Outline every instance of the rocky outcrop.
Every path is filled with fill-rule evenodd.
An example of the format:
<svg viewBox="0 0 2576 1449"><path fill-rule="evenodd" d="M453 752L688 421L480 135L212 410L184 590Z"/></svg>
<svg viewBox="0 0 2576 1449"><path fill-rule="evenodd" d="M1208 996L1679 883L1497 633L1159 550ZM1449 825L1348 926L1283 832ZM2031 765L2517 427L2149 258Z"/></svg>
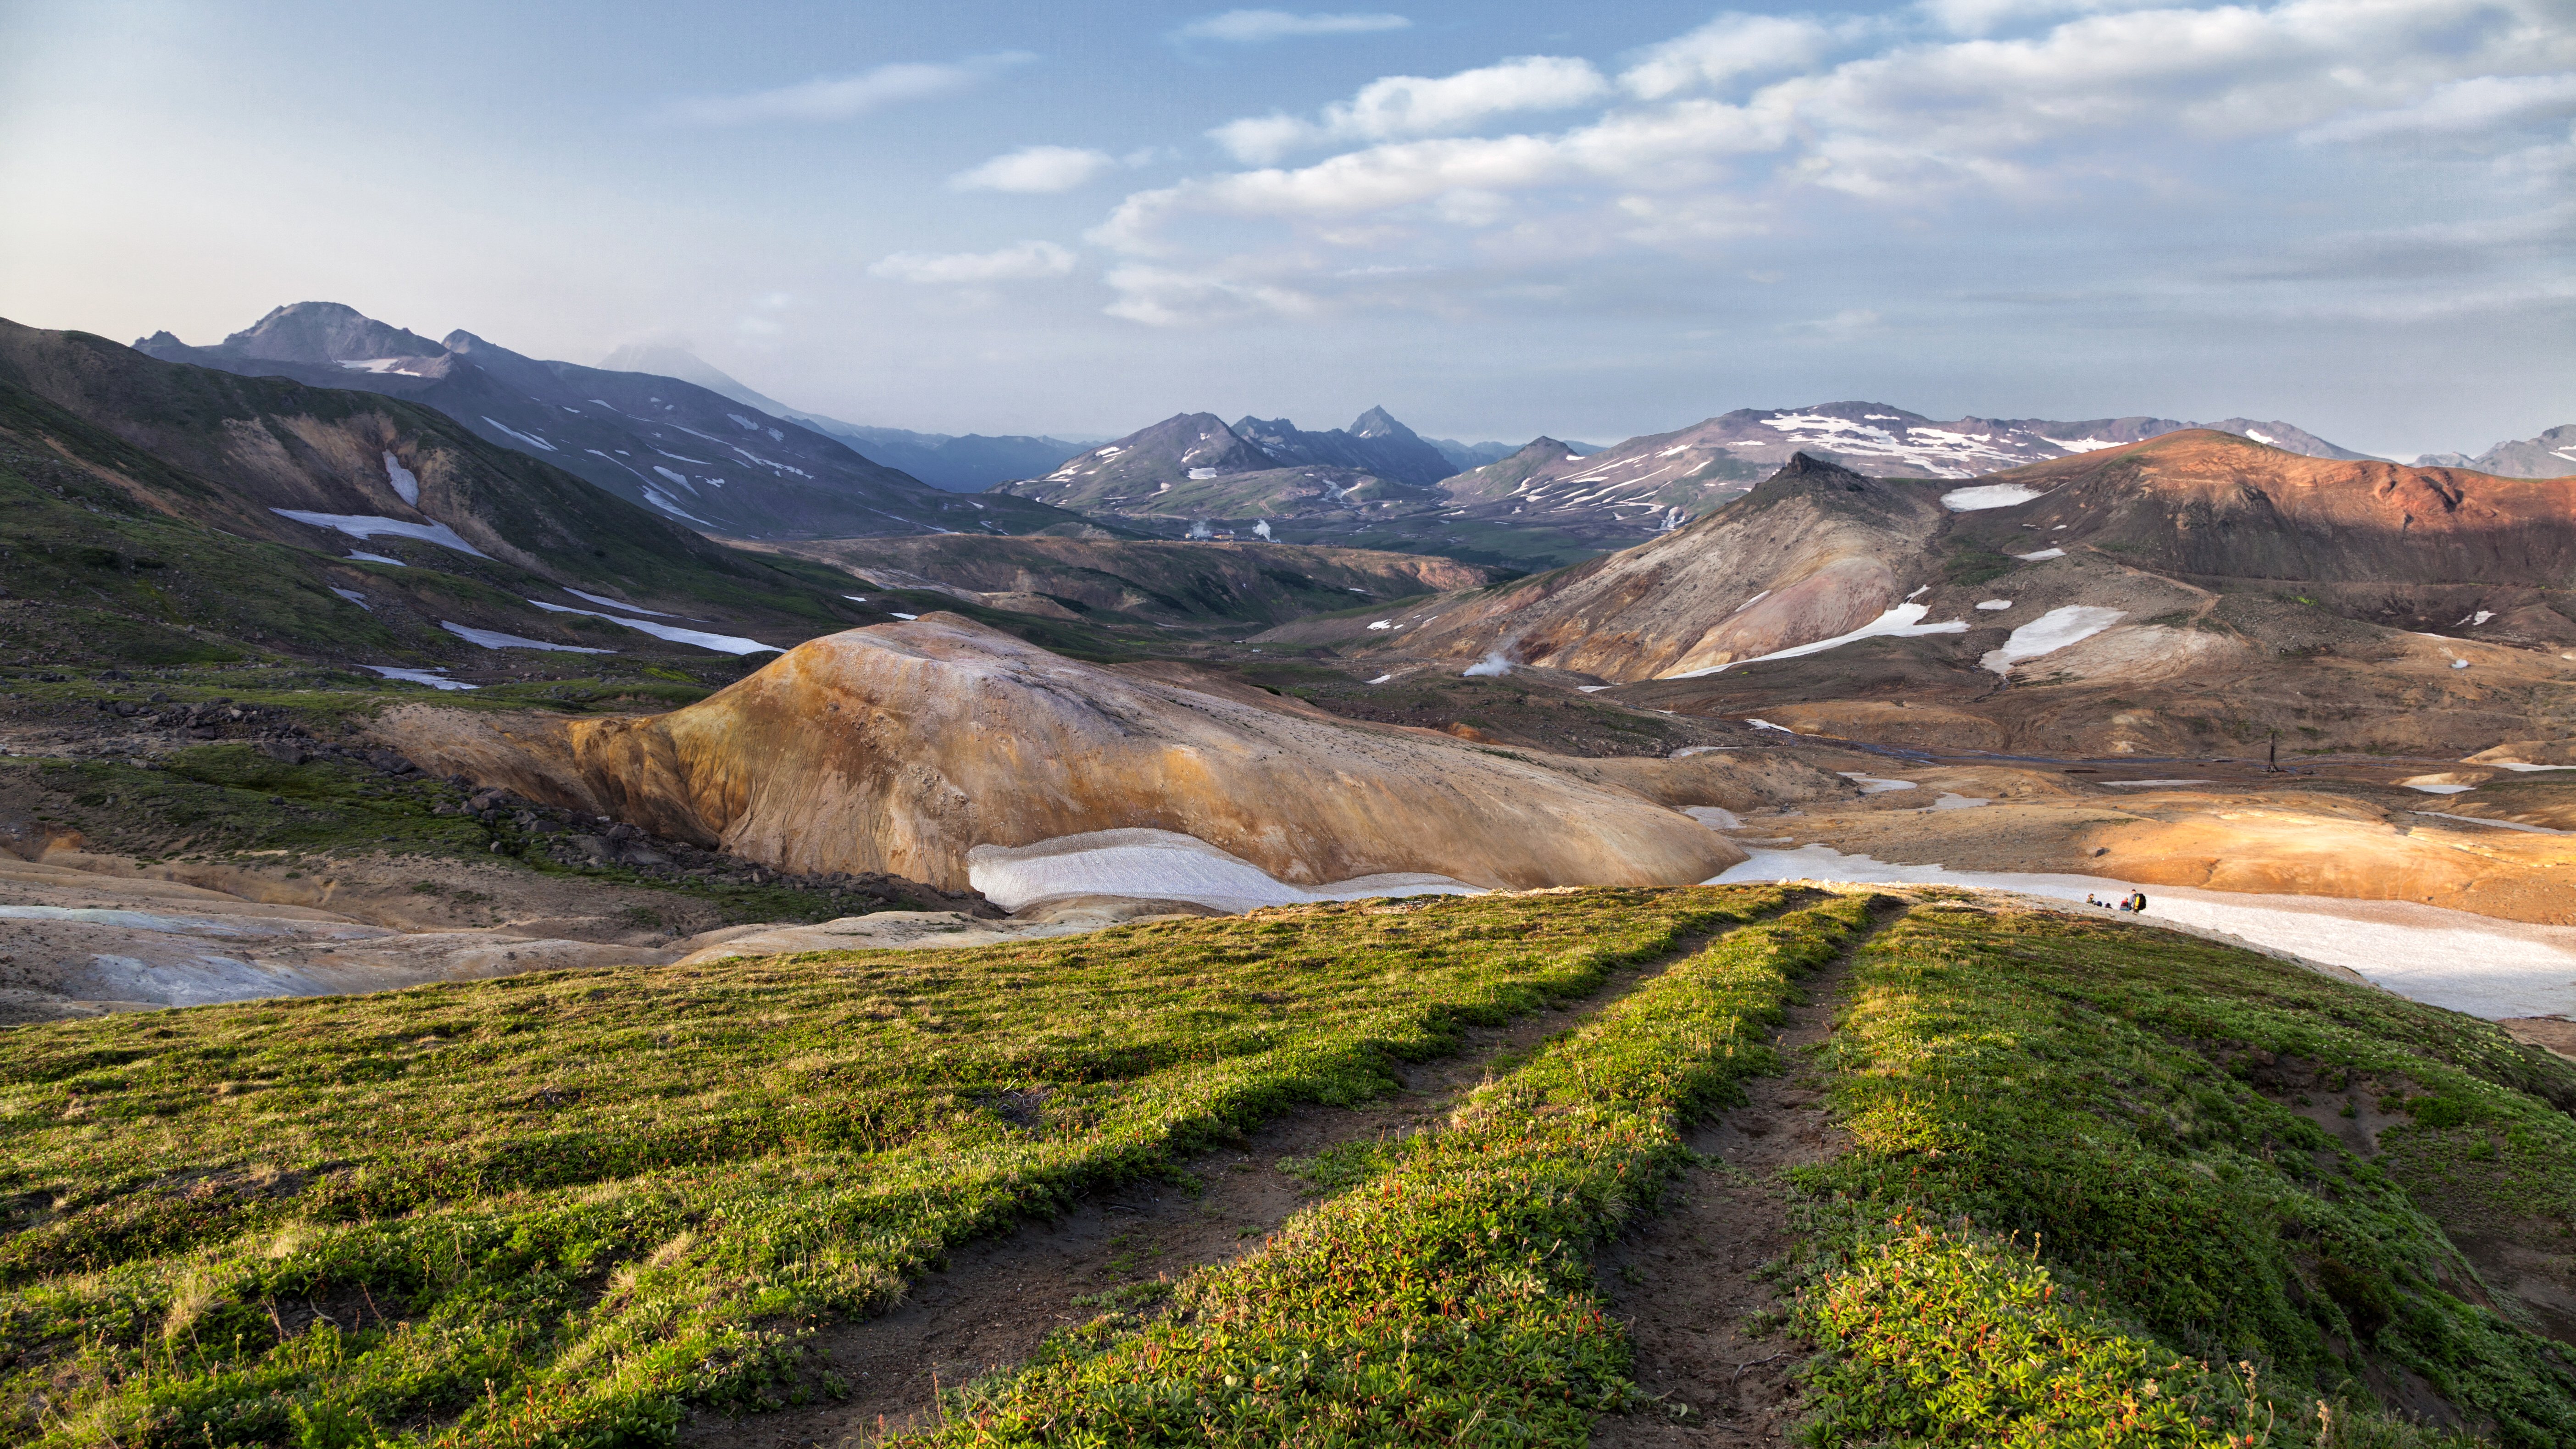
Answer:
<svg viewBox="0 0 2576 1449"><path fill-rule="evenodd" d="M1399 640L1408 653L1471 659L1498 652L1512 663L1555 667L1625 682L1722 665L1859 629L1897 605L1931 563L1924 544L1941 525L1940 484L1873 478L1800 454L1744 498L1708 518L1644 544L1551 575L1452 601Z"/></svg>
<svg viewBox="0 0 2576 1449"><path fill-rule="evenodd" d="M1311 885L1389 873L1429 873L1488 888L1704 881L1743 855L1697 824L1622 787L1574 779L1533 756L1264 708L1064 658L951 614L815 639L712 698L661 717L509 723L423 707L388 717L379 730L423 767L476 778L792 870L882 871L955 889L968 884L967 853L979 846L1017 847L1095 831L1148 828L1195 837L1292 884Z"/></svg>

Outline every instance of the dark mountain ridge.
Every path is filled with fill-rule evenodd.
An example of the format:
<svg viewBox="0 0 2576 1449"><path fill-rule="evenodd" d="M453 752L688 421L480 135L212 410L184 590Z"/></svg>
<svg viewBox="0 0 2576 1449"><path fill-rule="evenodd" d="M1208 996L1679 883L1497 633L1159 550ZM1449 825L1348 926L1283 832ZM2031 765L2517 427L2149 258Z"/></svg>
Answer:
<svg viewBox="0 0 2576 1449"><path fill-rule="evenodd" d="M284 376L312 386L373 391L429 405L495 444L546 460L624 499L709 533L756 538L855 536L949 532L1027 533L1080 520L1008 499L962 500L867 458L840 440L683 379L534 359L458 329L437 344L330 302L284 306L212 348L189 347L163 331L136 344L147 355L253 376Z"/></svg>

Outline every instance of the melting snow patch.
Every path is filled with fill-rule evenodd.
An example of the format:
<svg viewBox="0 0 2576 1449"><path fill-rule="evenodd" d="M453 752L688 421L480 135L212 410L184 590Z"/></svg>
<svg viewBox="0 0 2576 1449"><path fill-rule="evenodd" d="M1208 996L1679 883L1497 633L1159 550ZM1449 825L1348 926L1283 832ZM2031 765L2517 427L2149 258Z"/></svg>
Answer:
<svg viewBox="0 0 2576 1449"><path fill-rule="evenodd" d="M400 567L407 566L400 560L378 554L362 551L354 551L347 555L347 560L385 564Z"/></svg>
<svg viewBox="0 0 2576 1449"><path fill-rule="evenodd" d="M2446 783L2419 783L2415 781L2400 781L2405 787L2421 792L2442 795L2447 795L2463 793L2473 790L2476 786L2468 784Z"/></svg>
<svg viewBox="0 0 2576 1449"><path fill-rule="evenodd" d="M2529 772L2576 769L2576 765L2537 764L2519 761L2490 761L2485 763L2497 768L2518 772Z"/></svg>
<svg viewBox="0 0 2576 1449"><path fill-rule="evenodd" d="M1918 789L1918 782L1890 778L1876 777L1858 772L1837 772L1859 784L1864 795Z"/></svg>
<svg viewBox="0 0 2576 1449"><path fill-rule="evenodd" d="M1750 717L1746 717L1743 722L1755 728L1795 734L1795 732L1766 720Z"/></svg>
<svg viewBox="0 0 2576 1449"><path fill-rule="evenodd" d="M496 430L510 437L545 451L552 452L557 451L554 445L538 437L519 432L487 416L482 417L484 421Z"/></svg>
<svg viewBox="0 0 2576 1449"><path fill-rule="evenodd" d="M2065 549L2053 547L2028 553L2016 554L2012 556L2025 561L2043 561L2065 556Z"/></svg>
<svg viewBox="0 0 2576 1449"><path fill-rule="evenodd" d="M2450 667L2456 670L2469 668L2470 664L2469 660L2456 658L2451 661Z"/></svg>
<svg viewBox="0 0 2576 1449"><path fill-rule="evenodd" d="M1587 694L1605 691L1617 687L1613 685L1593 685L1591 686L1578 686L1579 691Z"/></svg>
<svg viewBox="0 0 2576 1449"><path fill-rule="evenodd" d="M679 617L663 611L651 610L613 599L576 589L566 588L564 592L586 601L634 613L659 617Z"/></svg>
<svg viewBox="0 0 2576 1449"><path fill-rule="evenodd" d="M916 614L896 612L891 615L897 619L907 621L915 621L920 617Z"/></svg>
<svg viewBox="0 0 2576 1449"><path fill-rule="evenodd" d="M1680 812L1713 830L1739 830L1745 828L1742 820L1731 811L1722 807L1708 806L1681 807Z"/></svg>
<svg viewBox="0 0 2576 1449"><path fill-rule="evenodd" d="M375 516L341 515L273 508L272 512L301 523L342 532L363 541L379 535L406 537L439 545L480 558L490 557L468 543L443 523L413 523Z"/></svg>
<svg viewBox="0 0 2576 1449"><path fill-rule="evenodd" d="M1219 476L1218 470L1212 467L1194 467L1188 470L1188 478L1193 481L1203 481L1215 478Z"/></svg>
<svg viewBox="0 0 2576 1449"><path fill-rule="evenodd" d="M2518 822L2460 815L2431 811L2412 811L2418 815L2496 828L2561 837L2576 835L2574 832Z"/></svg>
<svg viewBox="0 0 2576 1449"><path fill-rule="evenodd" d="M1389 682L1395 677L1390 671L1367 681L1368 684L1374 685Z"/></svg>
<svg viewBox="0 0 2576 1449"><path fill-rule="evenodd" d="M2013 506L2034 501L2046 495L2042 492L2017 483L1979 485L1951 490L1941 495L1940 502L1951 511L1965 512Z"/></svg>
<svg viewBox="0 0 2576 1449"><path fill-rule="evenodd" d="M363 609L372 612L363 595L356 591L334 587L331 592Z"/></svg>
<svg viewBox="0 0 2576 1449"><path fill-rule="evenodd" d="M1815 654L1871 637L1903 637L1966 632L1968 625L1963 619L1927 625L1919 622L1929 611L1929 606L1918 603L1900 603L1860 628L1844 634L1744 660L1664 675L1658 678L1694 678L1719 673L1732 667Z"/></svg>
<svg viewBox="0 0 2576 1449"><path fill-rule="evenodd" d="M1992 804L1991 799L1965 796L1945 792L1930 806L1924 808L1929 811L1948 811L1983 807Z"/></svg>
<svg viewBox="0 0 2576 1449"><path fill-rule="evenodd" d="M1998 599L1977 602L1974 607L1981 611L1998 611L2009 610L2013 605L2013 601Z"/></svg>
<svg viewBox="0 0 2576 1449"><path fill-rule="evenodd" d="M2013 891L2071 903L2080 912L2086 894L2117 896L2142 888L2150 898L2145 924L2168 922L2224 933L2245 942L2346 969L2410 999L2491 1019L2576 1013L2576 928L2530 925L2413 903L2159 887L2084 875L1953 871L1939 865L1893 865L1817 845L1793 851L1759 851L1711 883L1814 879L1867 883L1935 883Z"/></svg>
<svg viewBox="0 0 2576 1449"><path fill-rule="evenodd" d="M1772 590L1765 589L1750 598L1729 613L1740 612L1767 597Z"/></svg>
<svg viewBox="0 0 2576 1449"><path fill-rule="evenodd" d="M1401 627L1391 621L1374 621L1366 627L1372 631L1397 629Z"/></svg>
<svg viewBox="0 0 2576 1449"><path fill-rule="evenodd" d="M1910 602L1929 590L1931 586L1927 584L1916 588L1906 596L1906 601Z"/></svg>
<svg viewBox="0 0 2576 1449"><path fill-rule="evenodd" d="M2040 618L2015 629L2003 646L1985 653L1980 662L1985 669L2007 675L2014 664L2027 659L2036 658L2100 633L2125 616L2125 611L2093 606L2065 606L2047 611Z"/></svg>
<svg viewBox="0 0 2576 1449"><path fill-rule="evenodd" d="M738 636L727 636L553 604L531 599L530 603L549 613L566 613L604 619L667 641L687 644L737 656L760 652L784 652L781 648Z"/></svg>
<svg viewBox="0 0 2576 1449"><path fill-rule="evenodd" d="M1096 894L1189 901L1225 911L1244 911L1269 906L1426 894L1480 894L1480 889L1444 876L1415 873L1372 875L1306 889L1282 882L1249 862L1186 834L1152 829L1119 829L1056 838L1024 847L979 846L968 852L969 883L1005 910L1018 911L1038 901L1075 895Z"/></svg>
<svg viewBox="0 0 2576 1449"><path fill-rule="evenodd" d="M387 666L364 665L360 666L387 678L422 684L441 690L474 690L480 686L460 681L444 678L439 672Z"/></svg>
<svg viewBox="0 0 2576 1449"><path fill-rule="evenodd" d="M450 621L440 621L440 627L468 641L489 649L520 648L590 654L604 654L617 652L609 649L575 646L535 640L500 632L475 628Z"/></svg>
<svg viewBox="0 0 2576 1449"><path fill-rule="evenodd" d="M383 451L383 460L391 487L406 505L416 506L419 499L419 485L415 474L403 466L392 451Z"/></svg>
<svg viewBox="0 0 2576 1449"><path fill-rule="evenodd" d="M1480 661L1462 671L1462 677L1500 677L1510 674L1512 667L1510 661L1499 651L1491 651Z"/></svg>

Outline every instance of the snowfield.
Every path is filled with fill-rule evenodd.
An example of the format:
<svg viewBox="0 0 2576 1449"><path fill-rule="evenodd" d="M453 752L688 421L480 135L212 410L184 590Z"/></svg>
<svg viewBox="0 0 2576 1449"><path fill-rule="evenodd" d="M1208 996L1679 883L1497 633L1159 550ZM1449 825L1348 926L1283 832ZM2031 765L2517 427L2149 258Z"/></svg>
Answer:
<svg viewBox="0 0 2576 1449"><path fill-rule="evenodd" d="M1964 619L1924 625L1920 622L1929 611L1929 606L1918 603L1900 603L1860 628L1841 635L1743 660L1663 675L1657 678L1679 679L1703 677L1744 665L1816 654L1871 637L1905 637L1966 632L1969 626Z"/></svg>
<svg viewBox="0 0 2576 1449"><path fill-rule="evenodd" d="M736 656L760 652L786 652L781 648L750 639L682 628L530 599L530 603L547 612L579 615L607 620L671 642L688 644Z"/></svg>
<svg viewBox="0 0 2576 1449"><path fill-rule="evenodd" d="M387 666L363 665L363 667L385 678L423 684L441 690L475 690L481 686L446 678L434 671Z"/></svg>
<svg viewBox="0 0 2576 1449"><path fill-rule="evenodd" d="M1965 512L2013 506L2038 500L2046 494L2020 484L1987 484L1951 490L1941 495L1940 502L1952 512Z"/></svg>
<svg viewBox="0 0 2576 1449"><path fill-rule="evenodd" d="M486 630L442 620L439 627L468 641L489 649L522 648L560 652L603 654L617 652L609 649L584 647L534 640L497 631Z"/></svg>
<svg viewBox="0 0 2576 1449"><path fill-rule="evenodd" d="M2126 611L2096 606L2064 606L2048 611L2038 619L2015 628L2003 646L1987 652L1980 660L1981 666L1999 674L2008 674L2014 665L2025 660L2040 657L2100 633L2124 617Z"/></svg>
<svg viewBox="0 0 2576 1449"><path fill-rule="evenodd" d="M386 449L383 453L383 460L391 487L406 505L417 506L419 499L419 487L416 475L410 470L404 467L392 451Z"/></svg>
<svg viewBox="0 0 2576 1449"><path fill-rule="evenodd" d="M564 591L575 597L607 607L623 610L636 614L658 617L680 617L667 612L649 609L568 587Z"/></svg>
<svg viewBox="0 0 2576 1449"><path fill-rule="evenodd" d="M1061 837L1022 847L978 846L968 854L970 883L1003 909L1016 912L1037 901L1092 894L1186 901L1233 913L1269 906L1422 894L1480 894L1480 889L1444 876L1414 873L1373 875L1306 888L1279 881L1256 866L1192 836L1156 829L1119 829Z"/></svg>
<svg viewBox="0 0 2576 1449"><path fill-rule="evenodd" d="M405 537L434 544L480 558L490 558L442 523L415 523L375 516L330 514L310 511L272 508L272 512L298 522L343 533L364 541L379 535Z"/></svg>
<svg viewBox="0 0 2576 1449"><path fill-rule="evenodd" d="M1813 844L1798 850L1754 850L1751 858L1714 878L1709 884L1804 879L1870 883L1935 883L2008 891L2081 906L2087 894L2113 899L2141 889L2149 899L2146 924L2182 925L2344 970L2409 999L2490 1019L2576 1013L2576 927L2530 925L2413 903L2156 887L2084 875L1953 871L1939 865L1895 865ZM2105 918L2130 919L2106 910Z"/></svg>

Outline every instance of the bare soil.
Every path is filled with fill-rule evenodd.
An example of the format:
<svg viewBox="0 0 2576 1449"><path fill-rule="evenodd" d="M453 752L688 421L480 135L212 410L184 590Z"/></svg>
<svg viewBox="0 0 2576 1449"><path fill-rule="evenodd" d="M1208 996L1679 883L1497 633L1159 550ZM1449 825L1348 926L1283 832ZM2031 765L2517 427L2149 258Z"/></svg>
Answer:
<svg viewBox="0 0 2576 1449"><path fill-rule="evenodd" d="M1579 1023L1586 1014L1705 945L1708 935L1695 935L1655 962L1617 974L1597 992L1500 1028L1470 1030L1457 1053L1401 1068L1398 1091L1355 1108L1305 1107L1275 1119L1236 1144L1190 1161L1176 1180L1140 1182L1094 1197L1063 1216L959 1248L887 1315L829 1326L807 1343L805 1392L823 1400L737 1418L699 1409L680 1427L679 1442L690 1449L777 1449L868 1444L887 1434L936 1422L939 1390L1026 1362L1050 1333L1093 1320L1110 1306L1102 1295L1127 1296L1258 1249L1293 1213L1315 1200L1304 1181L1280 1165L1341 1144L1436 1129L1465 1093L1484 1083L1504 1061ZM829 1398L826 1376L837 1377L844 1396Z"/></svg>
<svg viewBox="0 0 2576 1449"><path fill-rule="evenodd" d="M1827 1038L1849 969L1849 953L1807 982L1805 998L1773 1037L1789 1070L1745 1084L1750 1102L1696 1128L1689 1143L1710 1164L1691 1168L1666 1192L1658 1214L1596 1256L1596 1278L1613 1316L1627 1326L1636 1357L1634 1377L1649 1401L1625 1414L1603 1416L1592 1435L1595 1449L1679 1449L1684 1446L1784 1445L1803 1407L1791 1374L1806 1353L1778 1328L1779 1298L1764 1268L1792 1248L1785 1174L1797 1167L1831 1159L1849 1147L1849 1138L1828 1119L1812 1051Z"/></svg>

